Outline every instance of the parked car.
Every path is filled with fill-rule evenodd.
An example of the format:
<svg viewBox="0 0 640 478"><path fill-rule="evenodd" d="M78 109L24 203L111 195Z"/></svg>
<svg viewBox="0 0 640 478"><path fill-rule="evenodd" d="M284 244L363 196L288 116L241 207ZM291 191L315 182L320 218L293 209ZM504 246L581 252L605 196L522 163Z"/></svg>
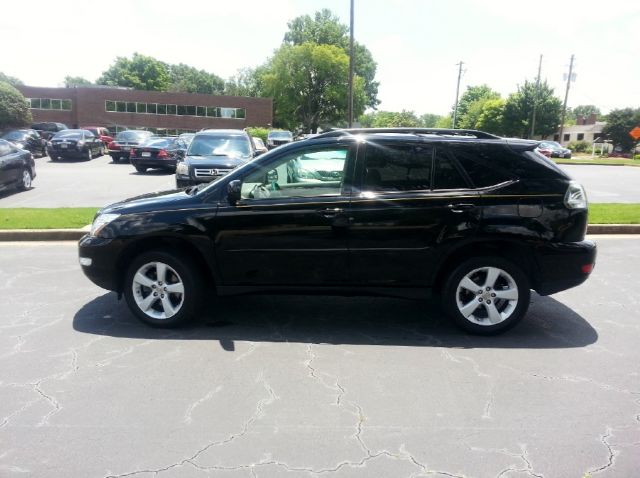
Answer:
<svg viewBox="0 0 640 478"><path fill-rule="evenodd" d="M258 154L262 154L268 151L268 149L262 139L258 137L252 137L255 149Z"/></svg>
<svg viewBox="0 0 640 478"><path fill-rule="evenodd" d="M178 136L179 140L180 138L185 144L189 145L195 136L195 133L183 133Z"/></svg>
<svg viewBox="0 0 640 478"><path fill-rule="evenodd" d="M552 156L552 150L550 147L544 146L543 147L540 143L536 149L538 152L548 158L551 158Z"/></svg>
<svg viewBox="0 0 640 478"><path fill-rule="evenodd" d="M150 168L166 169L175 172L177 161L183 158L187 148L187 144L179 138L173 137L155 137L149 139L130 151L130 161L137 171L143 173Z"/></svg>
<svg viewBox="0 0 640 478"><path fill-rule="evenodd" d="M45 141L50 139L58 132L68 129L66 125L62 123L52 122L38 122L40 123L35 123L30 126L30 129L36 130Z"/></svg>
<svg viewBox="0 0 640 478"><path fill-rule="evenodd" d="M293 141L293 136L290 131L282 130L272 130L268 132L267 139L267 145L268 149L272 149L278 146L289 143Z"/></svg>
<svg viewBox="0 0 640 478"><path fill-rule="evenodd" d="M90 131L104 143L106 149L110 143L114 140L111 133L107 128L98 126L84 126L80 128Z"/></svg>
<svg viewBox="0 0 640 478"><path fill-rule="evenodd" d="M178 191L150 194L107 206L96 215L90 232L79 241L79 261L86 276L99 286L123 294L136 317L153 326L178 326L196 315L205 298L210 304L212 294L278 293L373 294L418 298L436 294L455 323L469 332L492 335L507 330L523 318L530 303L530 288L545 296L576 286L588 279L596 259L596 244L584 239L587 225L587 201L584 189L551 161L535 151L537 141L504 139L479 131L406 128L337 130L277 148L209 184ZM307 182L311 175L321 180ZM190 148L198 145L198 134Z"/></svg>
<svg viewBox="0 0 640 478"><path fill-rule="evenodd" d="M114 163L122 161L129 161L130 156L130 152L132 148L141 144L153 136L151 132L142 130L126 130L118 133L113 141L108 146L109 155L111 156Z"/></svg>
<svg viewBox="0 0 640 478"><path fill-rule="evenodd" d="M32 185L32 181L36 176L35 163L32 155L28 150L19 148L4 139L0 139L0 190L5 190L16 186L20 190L25 190L30 189Z"/></svg>
<svg viewBox="0 0 640 478"><path fill-rule="evenodd" d="M540 149L549 150L552 157L565 158L571 158L572 150L564 147L557 142L553 141L542 141L539 146Z"/></svg>
<svg viewBox="0 0 640 478"><path fill-rule="evenodd" d="M33 154L38 154L42 156L46 155L46 141L41 138L37 131L30 129L20 129L8 131L2 137L2 138L12 143L19 148L27 150Z"/></svg>
<svg viewBox="0 0 640 478"><path fill-rule="evenodd" d="M244 130L204 130L196 134L187 151L183 161L179 161L176 167L176 186L180 188L212 181L223 176L237 167L242 165L251 160L257 155L249 136Z"/></svg>
<svg viewBox="0 0 640 478"><path fill-rule="evenodd" d="M94 157L102 156L104 153L104 145L100 139L94 136L91 131L79 129L68 129L55 134L47 144L47 153L53 161L57 161L59 158L64 159L73 158L90 160Z"/></svg>

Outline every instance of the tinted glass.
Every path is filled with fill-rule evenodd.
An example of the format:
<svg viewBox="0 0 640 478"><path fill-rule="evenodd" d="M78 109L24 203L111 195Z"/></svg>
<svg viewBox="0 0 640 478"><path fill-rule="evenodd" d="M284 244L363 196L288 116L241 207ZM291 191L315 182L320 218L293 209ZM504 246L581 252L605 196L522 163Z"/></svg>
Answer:
<svg viewBox="0 0 640 478"><path fill-rule="evenodd" d="M140 146L146 147L165 148L171 145L175 140L171 138L153 138L155 139L150 139L142 143Z"/></svg>
<svg viewBox="0 0 640 478"><path fill-rule="evenodd" d="M145 131L124 131L117 134L116 141L142 141L148 138L152 134Z"/></svg>
<svg viewBox="0 0 640 478"><path fill-rule="evenodd" d="M486 150L475 147L458 147L454 149L455 157L471 179L475 187L486 187L502 183L511 179L507 173L498 169L491 163L491 159L488 155Z"/></svg>
<svg viewBox="0 0 640 478"><path fill-rule="evenodd" d="M272 139L279 139L288 140L292 139L292 133L288 131L273 131L268 133L268 137Z"/></svg>
<svg viewBox="0 0 640 478"><path fill-rule="evenodd" d="M27 135L25 132L17 131L13 131L7 133L2 136L2 138L10 141L25 139Z"/></svg>
<svg viewBox="0 0 640 478"><path fill-rule="evenodd" d="M362 190L374 191L399 191L426 190L430 189L433 147L429 145L393 145L369 143L366 151Z"/></svg>
<svg viewBox="0 0 640 478"><path fill-rule="evenodd" d="M78 130L66 130L56 133L53 137L53 139L59 139L63 138L68 139L81 139L82 137L82 131Z"/></svg>
<svg viewBox="0 0 640 478"><path fill-rule="evenodd" d="M248 137L239 135L218 136L210 135L199 135L194 137L191 143L187 154L197 156L227 156L241 158L247 158L251 157L251 150Z"/></svg>
<svg viewBox="0 0 640 478"><path fill-rule="evenodd" d="M443 150L439 149L436 154L435 163L434 189L463 189L469 187L467 183L460 172L456 167L454 163L448 155Z"/></svg>

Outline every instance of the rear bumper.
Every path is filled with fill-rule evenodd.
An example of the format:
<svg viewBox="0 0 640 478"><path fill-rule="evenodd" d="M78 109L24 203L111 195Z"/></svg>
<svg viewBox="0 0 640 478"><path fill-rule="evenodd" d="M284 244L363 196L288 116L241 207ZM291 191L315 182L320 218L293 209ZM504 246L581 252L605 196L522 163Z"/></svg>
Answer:
<svg viewBox="0 0 640 478"><path fill-rule="evenodd" d="M131 157L130 160L131 164L135 166L139 166L151 168L163 168L168 169L175 170L177 160L173 159L166 160L160 159L152 159Z"/></svg>
<svg viewBox="0 0 640 478"><path fill-rule="evenodd" d="M597 253L596 242L586 240L572 243L547 243L535 249L535 258L539 268L539 274L534 289L541 295L548 295L577 286L587 280L595 264Z"/></svg>
<svg viewBox="0 0 640 478"><path fill-rule="evenodd" d="M87 153L87 149L77 150L76 148L64 149L57 149L49 148L47 151L48 155L51 156L66 158L80 158L84 157Z"/></svg>

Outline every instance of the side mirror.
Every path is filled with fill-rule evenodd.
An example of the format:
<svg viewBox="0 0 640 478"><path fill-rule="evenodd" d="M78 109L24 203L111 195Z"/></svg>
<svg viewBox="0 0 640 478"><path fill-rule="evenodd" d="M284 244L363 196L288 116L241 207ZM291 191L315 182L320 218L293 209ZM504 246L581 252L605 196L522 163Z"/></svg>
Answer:
<svg viewBox="0 0 640 478"><path fill-rule="evenodd" d="M234 205L240 200L241 196L242 180L233 180L227 184L227 196L228 202L232 205Z"/></svg>

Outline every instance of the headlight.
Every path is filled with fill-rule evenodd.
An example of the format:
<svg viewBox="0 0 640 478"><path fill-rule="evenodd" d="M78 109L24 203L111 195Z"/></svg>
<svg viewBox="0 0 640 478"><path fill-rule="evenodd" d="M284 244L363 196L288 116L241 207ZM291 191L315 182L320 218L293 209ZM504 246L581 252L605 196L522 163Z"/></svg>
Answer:
<svg viewBox="0 0 640 478"><path fill-rule="evenodd" d="M77 146L78 148L83 147L85 143L85 142L81 140L77 142Z"/></svg>
<svg viewBox="0 0 640 478"><path fill-rule="evenodd" d="M98 236L102 229L107 225L113 221L121 215L119 214L110 213L108 214L101 214L96 217L92 224L90 235L93 236Z"/></svg>
<svg viewBox="0 0 640 478"><path fill-rule="evenodd" d="M179 161L176 167L176 174L184 175L188 175L189 174L189 170L188 165L181 161L180 163Z"/></svg>

